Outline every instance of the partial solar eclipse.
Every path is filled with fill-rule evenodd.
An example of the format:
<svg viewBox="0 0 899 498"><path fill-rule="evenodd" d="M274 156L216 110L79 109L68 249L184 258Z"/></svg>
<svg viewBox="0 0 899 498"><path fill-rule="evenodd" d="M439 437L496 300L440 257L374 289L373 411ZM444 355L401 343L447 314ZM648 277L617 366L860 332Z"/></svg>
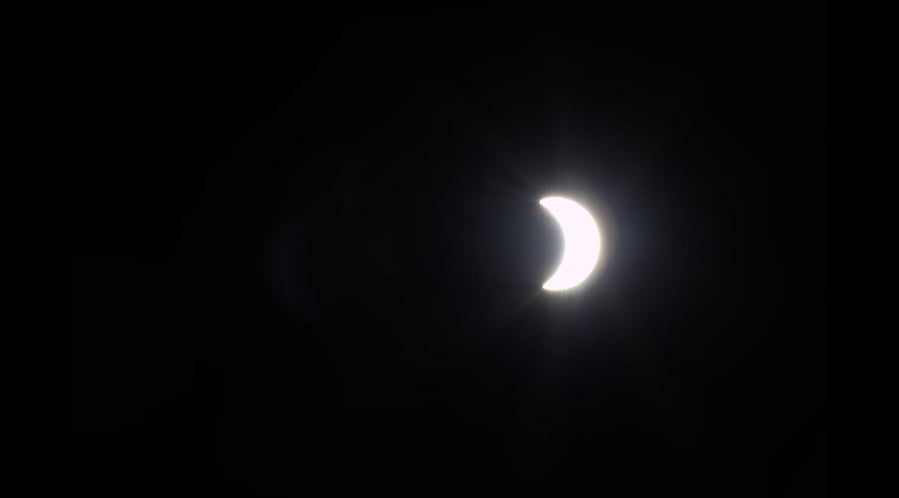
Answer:
<svg viewBox="0 0 899 498"><path fill-rule="evenodd" d="M600 252L600 234L597 225L592 216L584 207L569 199L562 197L547 197L540 200L540 204L549 211L558 223L563 234L564 248L561 262L555 272L543 285L543 289L550 291L562 291L570 289L582 283L588 277L595 267L598 261Z"/></svg>

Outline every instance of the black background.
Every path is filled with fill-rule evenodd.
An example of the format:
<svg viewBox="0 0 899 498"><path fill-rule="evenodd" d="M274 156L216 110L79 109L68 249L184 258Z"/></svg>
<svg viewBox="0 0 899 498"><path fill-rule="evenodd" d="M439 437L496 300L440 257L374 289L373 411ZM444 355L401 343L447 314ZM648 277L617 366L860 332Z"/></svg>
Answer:
<svg viewBox="0 0 899 498"><path fill-rule="evenodd" d="M824 12L816 4L671 5L611 4L560 11L517 6L379 12L351 7L156 3L144 5L76 3L73 24L73 119L75 275L74 474L76 495L345 496L386 492L404 495L823 496L825 436L825 137ZM541 291L562 247L558 227L536 202L545 194L571 194L597 213L604 236L603 265L583 288L561 296Z"/></svg>

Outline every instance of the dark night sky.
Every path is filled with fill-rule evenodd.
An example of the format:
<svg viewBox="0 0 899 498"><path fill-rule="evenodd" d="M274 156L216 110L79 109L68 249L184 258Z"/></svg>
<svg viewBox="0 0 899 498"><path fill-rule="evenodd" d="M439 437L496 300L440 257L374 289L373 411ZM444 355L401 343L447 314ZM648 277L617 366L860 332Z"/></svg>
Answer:
<svg viewBox="0 0 899 498"><path fill-rule="evenodd" d="M824 13L819 6L781 3L771 6L615 5L557 11L503 7L384 13L349 8L202 5L172 2L141 6L80 3L73 19L74 325L74 474L76 496L352 496L383 492L402 495L667 496L823 496L825 436L825 134ZM571 194L598 214L606 244L602 268L587 286L568 296L548 295L540 287L559 257L561 233L536 200L549 193Z"/></svg>

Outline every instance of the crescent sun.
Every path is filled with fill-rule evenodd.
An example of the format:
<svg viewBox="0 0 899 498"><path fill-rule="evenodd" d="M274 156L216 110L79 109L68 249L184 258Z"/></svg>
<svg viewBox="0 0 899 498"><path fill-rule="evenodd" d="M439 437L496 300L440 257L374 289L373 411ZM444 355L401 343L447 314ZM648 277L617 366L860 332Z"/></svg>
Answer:
<svg viewBox="0 0 899 498"><path fill-rule="evenodd" d="M550 291L561 291L570 289L582 283L588 277L595 267L599 259L601 244L599 229L593 217L586 209L576 202L563 197L546 197L539 201L542 206L549 211L558 223L562 232L564 241L564 248L561 261L554 273L543 285L543 289Z"/></svg>

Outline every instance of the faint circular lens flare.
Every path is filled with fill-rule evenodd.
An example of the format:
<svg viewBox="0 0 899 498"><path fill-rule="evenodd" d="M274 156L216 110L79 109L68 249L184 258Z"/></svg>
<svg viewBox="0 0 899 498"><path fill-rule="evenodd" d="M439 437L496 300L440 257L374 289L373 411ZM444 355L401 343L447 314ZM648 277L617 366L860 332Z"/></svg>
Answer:
<svg viewBox="0 0 899 498"><path fill-rule="evenodd" d="M562 260L555 272L543 285L543 289L550 291L562 291L570 289L582 283L588 277L595 267L599 259L601 244L600 233L597 225L593 217L584 207L572 200L562 197L546 197L539 201L542 206L549 211L558 223L563 233L564 245Z"/></svg>

